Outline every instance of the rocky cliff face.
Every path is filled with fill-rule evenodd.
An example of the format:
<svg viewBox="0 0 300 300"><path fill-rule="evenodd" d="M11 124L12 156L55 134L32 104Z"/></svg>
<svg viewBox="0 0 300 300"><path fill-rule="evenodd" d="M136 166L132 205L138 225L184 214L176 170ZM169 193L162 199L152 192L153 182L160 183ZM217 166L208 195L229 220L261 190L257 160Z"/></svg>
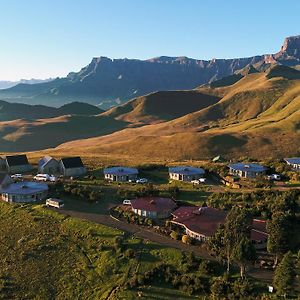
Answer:
<svg viewBox="0 0 300 300"><path fill-rule="evenodd" d="M29 88L25 85L16 87L0 92L0 98L10 101L17 101L14 97L18 97L18 101L22 101L28 103L46 103L50 105L60 105L72 101L83 101L98 105L102 108L106 109L110 107L121 103L129 99L149 93L161 90L179 90L192 89L202 84L214 81L233 74L238 71L252 64L256 69L261 70L272 64L281 64L289 66L294 66L300 64L300 36L288 37L278 53L274 54L261 55L247 58L225 59L199 60L183 57L169 57L163 56L147 60L125 59L112 59L105 57L101 57L93 58L90 64L83 68L77 73L71 73L65 78L57 79L49 84L39 84L36 88L36 94L31 85L30 94L30 99L28 92Z"/></svg>
<svg viewBox="0 0 300 300"><path fill-rule="evenodd" d="M300 58L300 35L296 36L286 38L280 52L282 54L287 54L290 56Z"/></svg>

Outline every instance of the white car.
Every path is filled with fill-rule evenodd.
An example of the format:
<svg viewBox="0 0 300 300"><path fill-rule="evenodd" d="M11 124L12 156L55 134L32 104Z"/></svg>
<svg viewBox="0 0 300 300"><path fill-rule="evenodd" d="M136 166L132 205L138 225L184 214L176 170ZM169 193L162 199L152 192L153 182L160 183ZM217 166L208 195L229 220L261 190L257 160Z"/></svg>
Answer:
<svg viewBox="0 0 300 300"><path fill-rule="evenodd" d="M206 182L206 178L198 178L200 179L192 180L191 183L194 184L198 184L205 183Z"/></svg>
<svg viewBox="0 0 300 300"><path fill-rule="evenodd" d="M52 207L57 208L59 209L64 207L64 201L60 199L50 198L46 200L46 206L49 207L49 206Z"/></svg>
<svg viewBox="0 0 300 300"><path fill-rule="evenodd" d="M271 174L273 175L268 175L267 178L269 180L281 180L281 176L278 174Z"/></svg>
<svg viewBox="0 0 300 300"><path fill-rule="evenodd" d="M57 179L54 175L50 175L49 177L49 181L52 182L56 182L57 180Z"/></svg>
<svg viewBox="0 0 300 300"><path fill-rule="evenodd" d="M34 180L39 181L43 181L45 182L50 180L50 176L47 174L36 174L38 175L34 176Z"/></svg>
<svg viewBox="0 0 300 300"><path fill-rule="evenodd" d="M22 179L23 177L23 175L21 174L15 174L10 176L12 177L10 178L15 179Z"/></svg>
<svg viewBox="0 0 300 300"><path fill-rule="evenodd" d="M131 205L131 200L126 199L124 200L123 201L123 205Z"/></svg>
<svg viewBox="0 0 300 300"><path fill-rule="evenodd" d="M139 178L141 179L137 179L136 182L137 183L143 184L148 183L148 179L144 178Z"/></svg>

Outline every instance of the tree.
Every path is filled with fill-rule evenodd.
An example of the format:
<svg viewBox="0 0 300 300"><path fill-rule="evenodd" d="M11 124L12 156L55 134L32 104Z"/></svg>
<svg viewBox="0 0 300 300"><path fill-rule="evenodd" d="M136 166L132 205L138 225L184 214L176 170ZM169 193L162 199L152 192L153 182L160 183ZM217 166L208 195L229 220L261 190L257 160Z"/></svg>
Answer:
<svg viewBox="0 0 300 300"><path fill-rule="evenodd" d="M226 278L222 277L218 277L213 280L213 281L210 288L213 299L218 299L223 296L227 295L228 292L230 288L230 284L228 280Z"/></svg>
<svg viewBox="0 0 300 300"><path fill-rule="evenodd" d="M226 259L227 263L227 271L229 274L230 268L230 264L234 254L234 250L238 245L241 240L246 239L250 239L251 223L252 218L249 211L243 208L237 207L233 207L228 214L225 221L224 225L219 226L218 230L209 242L209 247L214 254L221 259Z"/></svg>
<svg viewBox="0 0 300 300"><path fill-rule="evenodd" d="M290 224L289 223L288 217L285 213L279 212L275 212L277 213L273 213L272 219L267 223L267 229L269 236L268 235L267 248L268 252L276 254L275 255L275 260L274 265L276 266L278 262L278 257L284 253L288 250L288 237Z"/></svg>
<svg viewBox="0 0 300 300"><path fill-rule="evenodd" d="M254 262L256 259L256 251L250 239L245 237L243 239L238 242L234 249L233 254L233 259L239 264L240 268L240 275L243 280L244 277L246 264L250 262Z"/></svg>
<svg viewBox="0 0 300 300"><path fill-rule="evenodd" d="M293 285L294 275L295 277L294 270L294 266L293 261L292 254L289 250L284 256L282 260L278 265L275 270L275 272L273 280L273 284L278 294L285 297L291 292Z"/></svg>
<svg viewBox="0 0 300 300"><path fill-rule="evenodd" d="M241 278L239 279L234 281L232 288L234 293L234 296L239 298L237 299L242 299L252 294L253 290L253 284L247 278L241 279Z"/></svg>

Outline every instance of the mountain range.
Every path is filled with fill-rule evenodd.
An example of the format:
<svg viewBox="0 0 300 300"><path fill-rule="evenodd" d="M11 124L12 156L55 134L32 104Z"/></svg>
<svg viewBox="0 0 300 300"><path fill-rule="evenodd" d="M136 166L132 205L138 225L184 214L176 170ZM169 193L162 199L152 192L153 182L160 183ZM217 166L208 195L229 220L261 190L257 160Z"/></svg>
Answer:
<svg viewBox="0 0 300 300"><path fill-rule="evenodd" d="M47 79L37 79L31 78L33 79L22 79L18 81L1 81L0 79L0 89L6 89L10 88L19 84L30 84L43 83L48 82L54 79L51 78Z"/></svg>
<svg viewBox="0 0 300 300"><path fill-rule="evenodd" d="M30 85L21 83L9 89L0 91L0 99L11 102L18 102L30 104L44 104L50 106L56 106L75 101L85 102L96 105L103 109L107 109L125 102L130 99L157 91L183 90L192 89L203 84L209 83L234 74L245 67L253 66L257 71L264 71L274 64L278 64L298 68L300 64L300 35L286 38L279 52L272 54L267 54L244 58L200 60L183 57L169 57L163 56L147 60L127 59L112 59L105 57L93 58L90 64L83 68L78 72L69 73L66 78L58 78L49 82Z"/></svg>
<svg viewBox="0 0 300 300"><path fill-rule="evenodd" d="M260 158L299 155L300 143L300 71L283 65L273 65L264 71L259 71L251 65L234 74L208 84L204 84L192 90L174 91L161 91L138 97L104 112L93 106L87 109L93 114L82 114L82 107L75 111L55 117L32 119L19 119L0 122L0 151L34 151L46 149L45 153L56 155L76 154L81 155L102 155L118 157L138 157L149 160L158 159L168 160L201 159L212 157L220 154L231 159L245 157Z"/></svg>

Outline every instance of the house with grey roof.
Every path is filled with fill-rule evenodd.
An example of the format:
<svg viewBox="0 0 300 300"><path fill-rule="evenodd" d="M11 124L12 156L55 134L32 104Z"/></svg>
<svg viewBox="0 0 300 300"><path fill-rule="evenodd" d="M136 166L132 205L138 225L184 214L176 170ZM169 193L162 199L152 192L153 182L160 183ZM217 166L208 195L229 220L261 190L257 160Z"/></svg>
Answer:
<svg viewBox="0 0 300 300"><path fill-rule="evenodd" d="M13 181L11 177L5 172L0 172L0 189L5 187L12 183L13 183Z"/></svg>
<svg viewBox="0 0 300 300"><path fill-rule="evenodd" d="M27 181L22 182L10 183L4 186L0 187L0 195L2 200L8 202L25 203L30 202L34 202L38 201L43 200L47 197L48 191L48 185L44 183L31 182Z"/></svg>
<svg viewBox="0 0 300 300"><path fill-rule="evenodd" d="M29 163L26 155L22 154L24 155L18 155L6 156L5 161L6 159L6 171L11 174L16 173L22 173L27 172L32 170L32 167Z"/></svg>
<svg viewBox="0 0 300 300"><path fill-rule="evenodd" d="M231 175L237 176L241 178L255 178L260 176L264 176L266 174L267 168L259 164L253 163L246 164L242 163L234 163L236 164L231 164L227 167L229 167L229 171Z"/></svg>
<svg viewBox="0 0 300 300"><path fill-rule="evenodd" d="M61 174L66 177L78 177L83 175L86 173L86 169L80 157L65 157L67 158L62 158L59 162L59 169Z"/></svg>
<svg viewBox="0 0 300 300"><path fill-rule="evenodd" d="M132 168L119 166L118 167L114 167L106 168L103 170L104 176L106 180L121 182L125 182L130 180L135 181L137 178L139 172L138 171L136 168Z"/></svg>
<svg viewBox="0 0 300 300"><path fill-rule="evenodd" d="M295 157L291 158L286 158L284 159L288 165L292 167L293 170L300 171L300 157Z"/></svg>
<svg viewBox="0 0 300 300"><path fill-rule="evenodd" d="M6 171L6 159L1 157L0 158L0 171Z"/></svg>
<svg viewBox="0 0 300 300"><path fill-rule="evenodd" d="M189 182L193 180L196 180L203 177L205 173L205 170L201 168L190 167L186 166L179 166L177 167L170 167L169 170L169 178L173 180L175 180Z"/></svg>
<svg viewBox="0 0 300 300"><path fill-rule="evenodd" d="M46 156L39 160L38 165L38 173L43 174L55 174L59 173L59 163L57 160L50 156Z"/></svg>
<svg viewBox="0 0 300 300"><path fill-rule="evenodd" d="M16 202L20 203L27 202L34 202L45 199L48 193L48 185L44 183L31 182L25 181L15 183L12 179L8 174L4 172L0 172L0 199L7 202Z"/></svg>

